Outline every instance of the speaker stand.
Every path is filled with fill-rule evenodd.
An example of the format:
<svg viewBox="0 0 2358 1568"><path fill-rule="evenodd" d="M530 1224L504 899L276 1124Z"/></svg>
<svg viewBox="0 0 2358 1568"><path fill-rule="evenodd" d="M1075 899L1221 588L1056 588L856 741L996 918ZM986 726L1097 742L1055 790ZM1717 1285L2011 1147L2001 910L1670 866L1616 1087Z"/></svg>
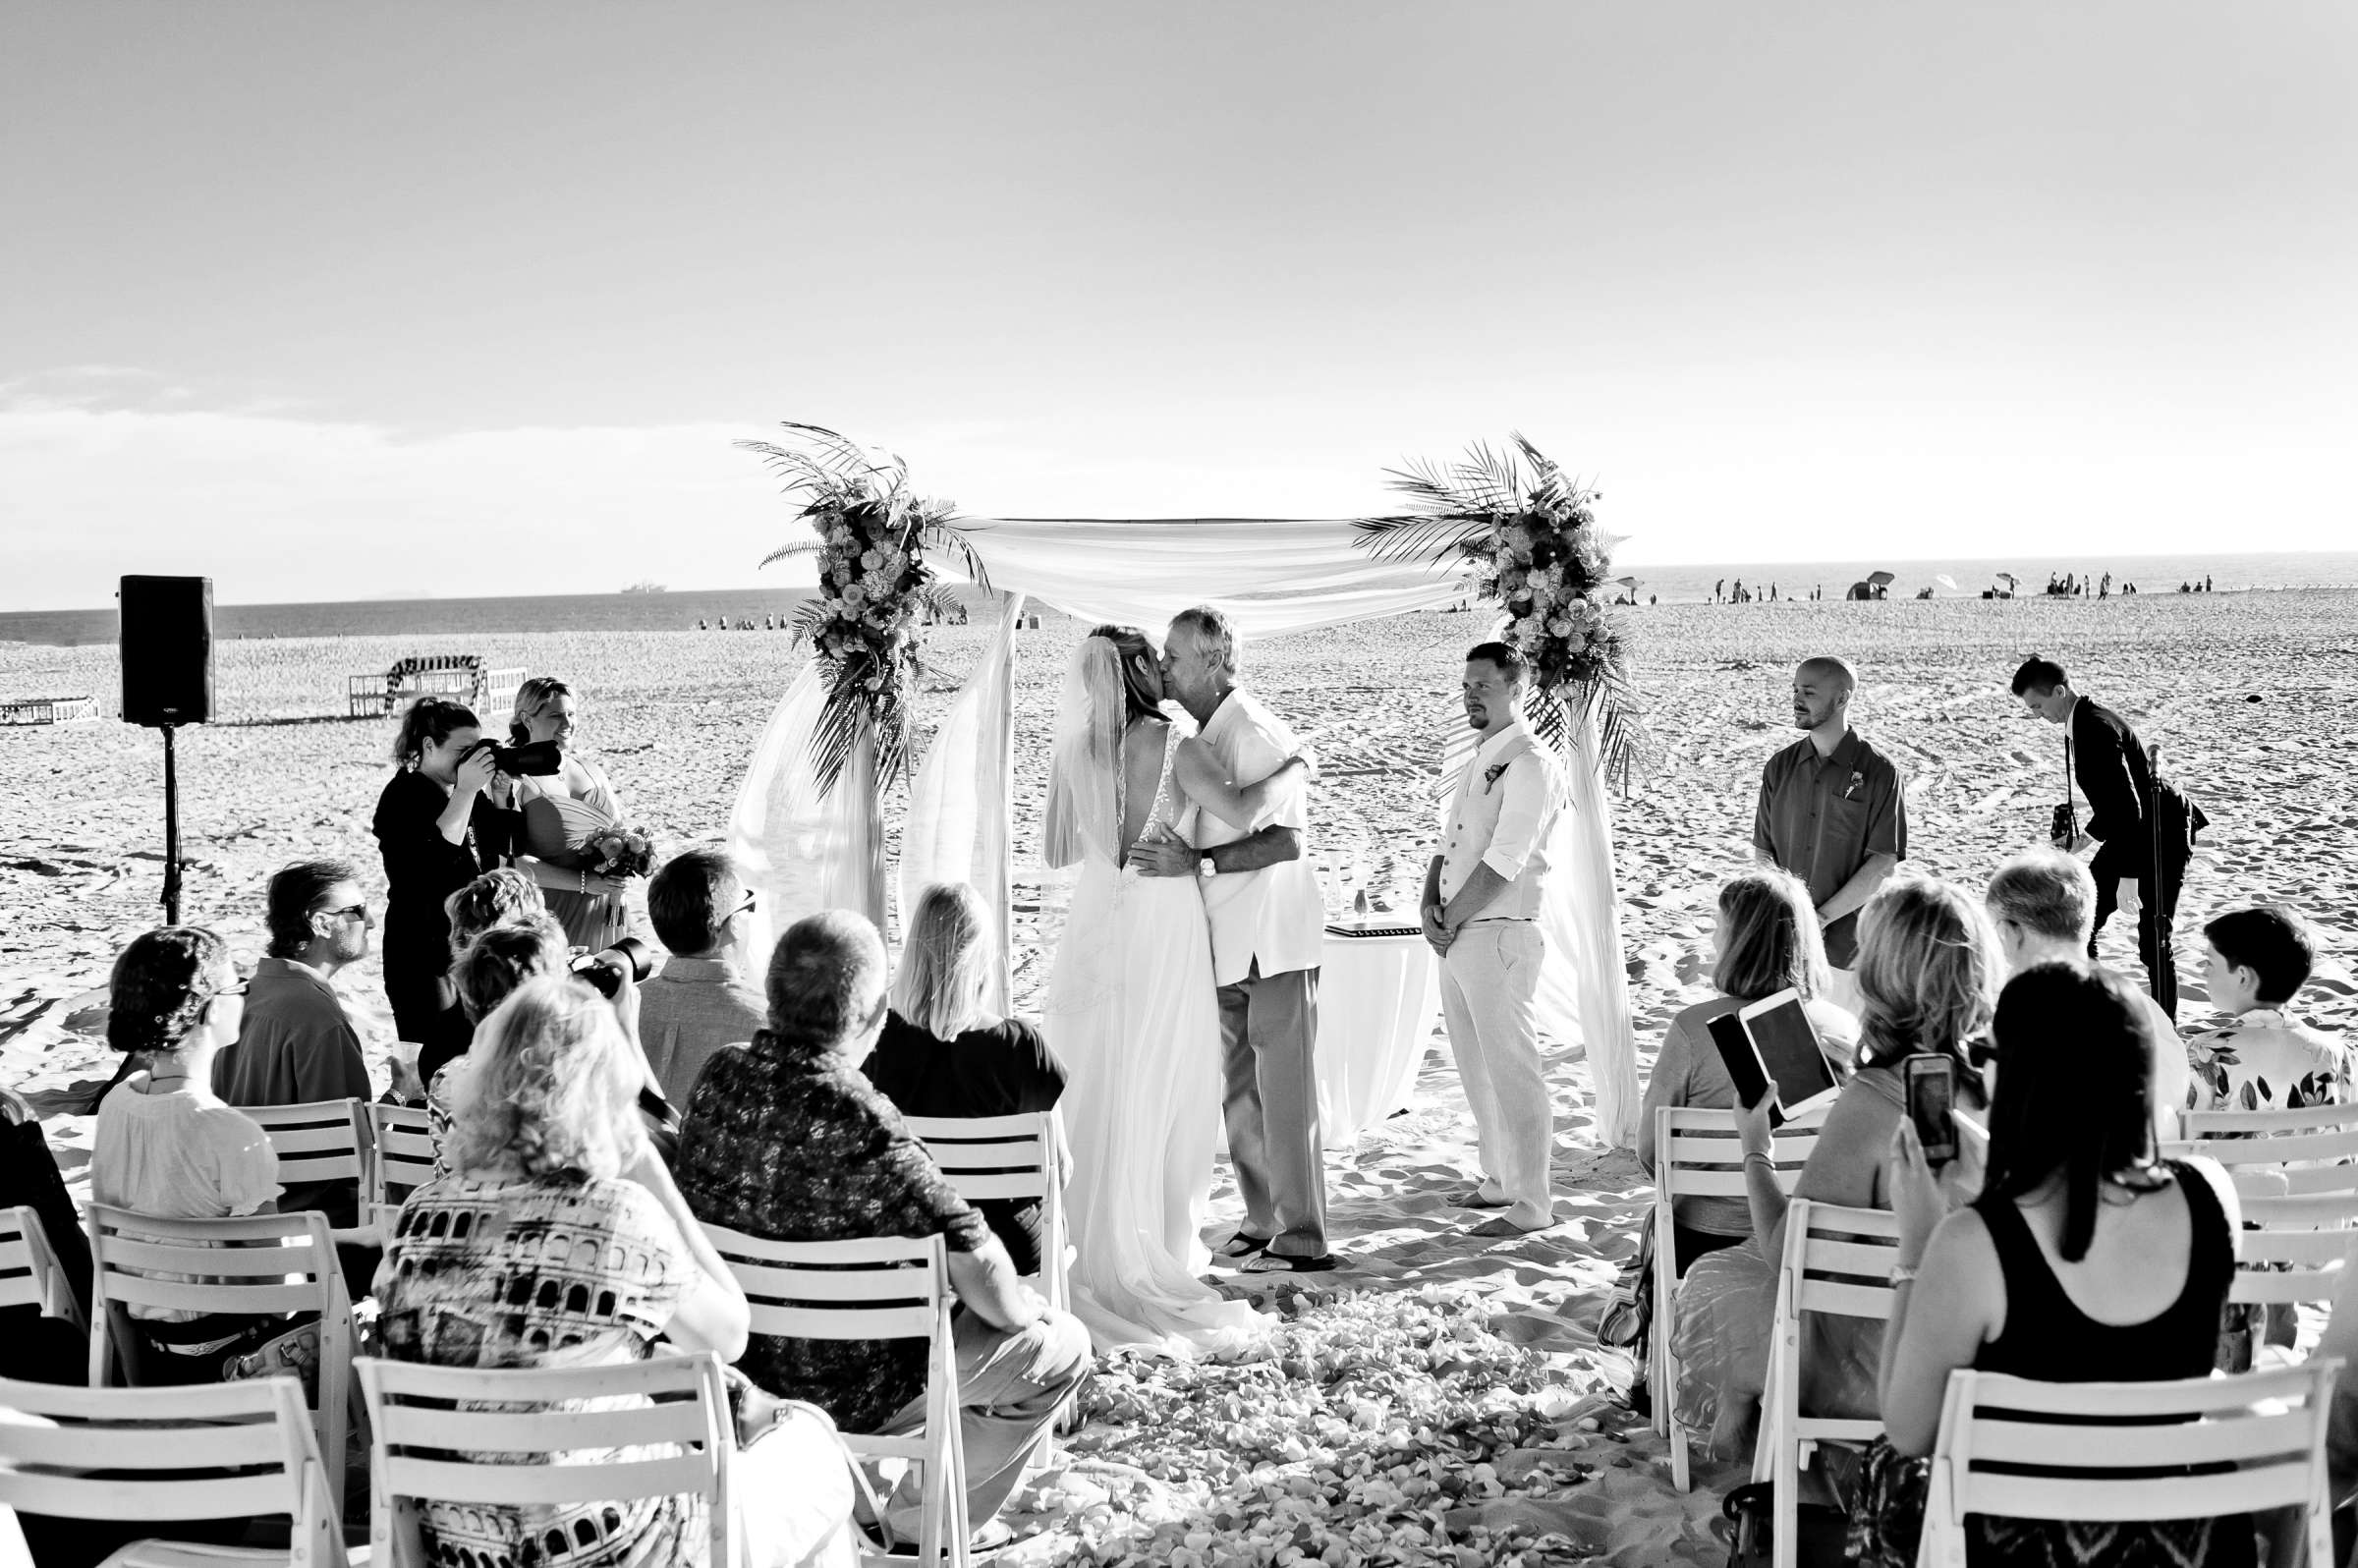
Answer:
<svg viewBox="0 0 2358 1568"><path fill-rule="evenodd" d="M182 899L182 876L177 815L177 785L174 725L163 725L161 729L164 747L165 825L165 873L162 897L167 925L181 924Z"/></svg>

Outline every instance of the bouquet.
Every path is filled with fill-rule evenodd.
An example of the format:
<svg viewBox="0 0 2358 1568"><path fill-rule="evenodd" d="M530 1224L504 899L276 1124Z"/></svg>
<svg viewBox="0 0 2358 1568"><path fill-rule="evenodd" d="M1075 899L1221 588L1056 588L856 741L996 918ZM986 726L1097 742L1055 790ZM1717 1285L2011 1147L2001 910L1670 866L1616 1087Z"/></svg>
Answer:
<svg viewBox="0 0 2358 1568"><path fill-rule="evenodd" d="M587 869L597 875L618 877L648 875L652 867L652 838L645 829L620 823L591 832L583 842L581 851Z"/></svg>

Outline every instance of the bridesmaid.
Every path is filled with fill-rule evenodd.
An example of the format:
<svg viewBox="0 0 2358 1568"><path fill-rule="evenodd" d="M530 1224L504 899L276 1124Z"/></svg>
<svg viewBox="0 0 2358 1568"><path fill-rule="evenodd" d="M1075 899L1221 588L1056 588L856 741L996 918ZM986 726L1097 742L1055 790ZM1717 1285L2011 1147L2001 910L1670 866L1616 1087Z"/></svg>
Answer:
<svg viewBox="0 0 2358 1568"><path fill-rule="evenodd" d="M512 807L514 783L496 772L487 749L468 755L481 738L479 721L470 707L450 699L427 696L416 700L405 715L392 752L399 768L380 796L373 822L388 879L388 905L381 938L384 980L401 1040L420 1043L419 1072L422 1083L445 1061L465 1051L473 1032L447 977L452 959L446 900L477 876L501 864L522 836L523 818Z"/></svg>
<svg viewBox="0 0 2358 1568"><path fill-rule="evenodd" d="M509 729L510 743L551 742L564 754L558 773L519 780L522 831L520 865L541 888L550 914L564 925L569 943L595 953L611 945L628 932L627 883L621 878L596 875L585 868L589 859L580 848L589 834L621 820L621 804L601 770L573 751L577 706L570 686L556 677L538 676L520 685Z"/></svg>

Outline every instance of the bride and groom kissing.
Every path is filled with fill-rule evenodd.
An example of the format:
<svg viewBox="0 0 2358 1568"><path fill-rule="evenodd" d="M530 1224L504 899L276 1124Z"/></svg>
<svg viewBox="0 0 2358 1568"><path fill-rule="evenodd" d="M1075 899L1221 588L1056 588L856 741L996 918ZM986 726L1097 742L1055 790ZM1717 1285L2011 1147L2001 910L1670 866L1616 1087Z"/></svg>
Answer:
<svg viewBox="0 0 2358 1568"><path fill-rule="evenodd" d="M1101 1348L1139 1344L1186 1353L1238 1348L1265 1333L1266 1319L1200 1278L1211 1261L1198 1235L1208 1197L1217 1126L1223 1122L1245 1214L1217 1257L1252 1273L1329 1269L1314 1049L1324 903L1306 847L1310 764L1283 723L1237 684L1237 638L1226 615L1201 606L1175 616L1160 651L1137 628L1095 628L1070 656L1058 711L1042 850L1050 867L1080 866L1050 980L1044 1030L1069 1078L1063 1103L1074 1166L1065 1201L1074 1246L1072 1304ZM1180 707L1197 733L1164 708Z"/></svg>

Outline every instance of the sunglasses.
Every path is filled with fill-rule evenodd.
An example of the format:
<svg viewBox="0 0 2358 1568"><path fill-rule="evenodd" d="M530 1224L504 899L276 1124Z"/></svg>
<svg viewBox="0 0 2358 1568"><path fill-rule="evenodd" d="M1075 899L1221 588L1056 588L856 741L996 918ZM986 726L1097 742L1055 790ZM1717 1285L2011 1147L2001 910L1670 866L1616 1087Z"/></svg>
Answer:
<svg viewBox="0 0 2358 1568"><path fill-rule="evenodd" d="M319 912L334 920L341 920L355 918L365 921L369 919L367 905L364 902L337 909Z"/></svg>
<svg viewBox="0 0 2358 1568"><path fill-rule="evenodd" d="M750 913L756 909L757 905L756 895L749 891L745 896L744 902L731 911L724 919L733 919L736 915Z"/></svg>

